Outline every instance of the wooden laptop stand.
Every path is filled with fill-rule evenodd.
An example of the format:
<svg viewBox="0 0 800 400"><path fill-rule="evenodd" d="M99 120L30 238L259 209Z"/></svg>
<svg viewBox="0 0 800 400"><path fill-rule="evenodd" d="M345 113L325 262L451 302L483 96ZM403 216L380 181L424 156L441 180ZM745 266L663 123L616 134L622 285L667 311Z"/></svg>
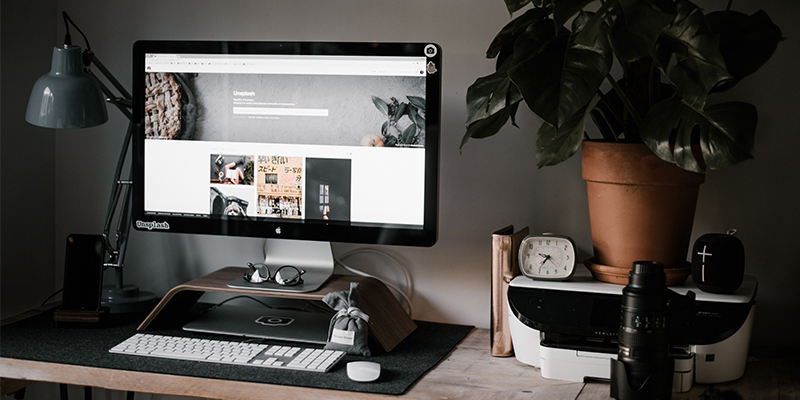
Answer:
<svg viewBox="0 0 800 400"><path fill-rule="evenodd" d="M346 275L335 275L319 289L312 292L302 293L275 291L269 291L228 287L227 283L243 276L247 269L242 267L226 267L204 276L175 287L167 293L139 326L136 330L157 329L174 327L174 323L187 315L190 309L205 292L225 293L261 297L287 298L309 300L321 300L329 292L349 291L351 282L358 282L360 291L360 309L369 316L369 332L385 351L389 352L417 327L397 300L383 283L374 278Z"/></svg>

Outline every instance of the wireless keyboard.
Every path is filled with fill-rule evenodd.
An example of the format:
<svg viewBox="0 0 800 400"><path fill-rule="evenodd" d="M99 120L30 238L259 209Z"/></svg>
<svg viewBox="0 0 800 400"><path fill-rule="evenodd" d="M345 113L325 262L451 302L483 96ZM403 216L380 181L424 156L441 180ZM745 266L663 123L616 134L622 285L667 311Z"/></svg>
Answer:
<svg viewBox="0 0 800 400"><path fill-rule="evenodd" d="M217 363L320 372L327 372L346 354L342 351L326 350L322 349L240 342L236 341L203 339L147 334L135 334L109 350L110 353Z"/></svg>

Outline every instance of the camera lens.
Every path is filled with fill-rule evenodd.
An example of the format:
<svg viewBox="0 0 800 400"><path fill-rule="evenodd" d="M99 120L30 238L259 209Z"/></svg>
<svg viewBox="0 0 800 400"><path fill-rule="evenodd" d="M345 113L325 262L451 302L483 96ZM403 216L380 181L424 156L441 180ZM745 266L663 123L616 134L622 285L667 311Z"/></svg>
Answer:
<svg viewBox="0 0 800 400"><path fill-rule="evenodd" d="M623 290L621 313L621 325L619 333L619 347L618 360L627 365L628 379L632 387L640 387L652 374L658 374L667 369L671 374L671 361L668 356L669 348L668 316L666 278L662 264L655 262L635 262L629 275L629 283Z"/></svg>

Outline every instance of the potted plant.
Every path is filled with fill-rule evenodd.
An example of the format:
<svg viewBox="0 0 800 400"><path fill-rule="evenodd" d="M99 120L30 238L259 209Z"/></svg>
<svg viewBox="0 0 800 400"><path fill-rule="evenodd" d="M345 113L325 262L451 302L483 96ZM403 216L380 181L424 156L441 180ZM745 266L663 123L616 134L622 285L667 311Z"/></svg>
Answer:
<svg viewBox="0 0 800 400"><path fill-rule="evenodd" d="M467 129L460 148L471 139L494 136L509 120L516 127L515 115L522 101L543 121L537 135L535 154L538 168L563 162L582 148L584 177L587 181L594 255L587 263L597 279L626 284L631 257L664 262L667 269L676 268L681 282L688 275L685 263L698 189L706 170L723 168L751 158L758 112L752 104L736 101L709 103L710 96L724 92L768 61L781 39L781 31L762 10L748 16L730 9L732 0L724 10L707 13L689 0L504 0L511 15L525 8L529 8L502 28L487 49L487 58L496 58L496 72L476 80L467 90ZM633 171L640 172L647 188L657 188L656 193L627 200L615 196L621 193L640 193L641 188L631 189ZM585 128L587 117L592 120L601 137L589 138ZM644 221L646 203L654 203L656 221ZM597 209L596 200L610 200L610 209ZM679 200L666 200L666 194L683 190ZM602 164L618 168L605 173ZM622 238L619 248L608 242ZM668 239L666 233L675 233L680 238ZM633 255L616 258L631 249ZM689 203L685 208L676 207L678 202ZM674 210L679 216L666 215ZM633 221L622 220L632 215Z"/></svg>
<svg viewBox="0 0 800 400"><path fill-rule="evenodd" d="M381 137L371 134L362 139L362 145L371 146L399 147L408 146L418 146L425 136L425 99L421 97L407 95L408 102L400 102L392 96L389 103L376 96L372 96L373 103L379 111L388 118L381 126ZM406 115L405 127L401 126L402 119Z"/></svg>

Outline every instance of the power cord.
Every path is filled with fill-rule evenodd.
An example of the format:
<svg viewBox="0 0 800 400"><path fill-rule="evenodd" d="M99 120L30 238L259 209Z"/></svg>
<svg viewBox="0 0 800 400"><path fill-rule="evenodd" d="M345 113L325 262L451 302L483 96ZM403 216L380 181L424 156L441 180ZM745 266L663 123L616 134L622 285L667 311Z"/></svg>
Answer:
<svg viewBox="0 0 800 400"><path fill-rule="evenodd" d="M57 295L63 291L63 289L59 289L48 297L42 302L40 306L43 306L47 304L47 302Z"/></svg>
<svg viewBox="0 0 800 400"><path fill-rule="evenodd" d="M305 307L275 307L252 296L246 295L238 295L226 299L214 304L211 308L216 308L228 302L239 299L245 299L254 301L269 309L298 311L307 312L314 312L308 310L311 308L315 308L316 312L331 313L332 309L323 306L312 301L306 300L301 300Z"/></svg>
<svg viewBox="0 0 800 400"><path fill-rule="evenodd" d="M348 251L337 258L334 256L334 262L348 271L357 275L373 278L378 280L385 284L388 288L392 289L404 299L409 317L413 315L413 309L410 296L413 292L412 281L407 269L394 257L388 253L380 250L365 248ZM344 263L342 260L360 253L376 254L388 259L403 273L405 280L405 285L407 293L392 284L381 278L351 267Z"/></svg>
<svg viewBox="0 0 800 400"><path fill-rule="evenodd" d="M379 280L403 298L406 306L408 315L412 317L413 309L410 297L413 293L413 285L412 280L408 271L395 257L388 253L380 250L368 248L361 248L346 252L338 257L334 257L334 262L346 270L354 274ZM345 264L342 260L360 253L373 254L379 255L386 258L391 261L394 266L403 273L406 291L405 292L394 285L379 277L369 274ZM267 241L265 240L262 246L262 258L266 258L267 252Z"/></svg>

